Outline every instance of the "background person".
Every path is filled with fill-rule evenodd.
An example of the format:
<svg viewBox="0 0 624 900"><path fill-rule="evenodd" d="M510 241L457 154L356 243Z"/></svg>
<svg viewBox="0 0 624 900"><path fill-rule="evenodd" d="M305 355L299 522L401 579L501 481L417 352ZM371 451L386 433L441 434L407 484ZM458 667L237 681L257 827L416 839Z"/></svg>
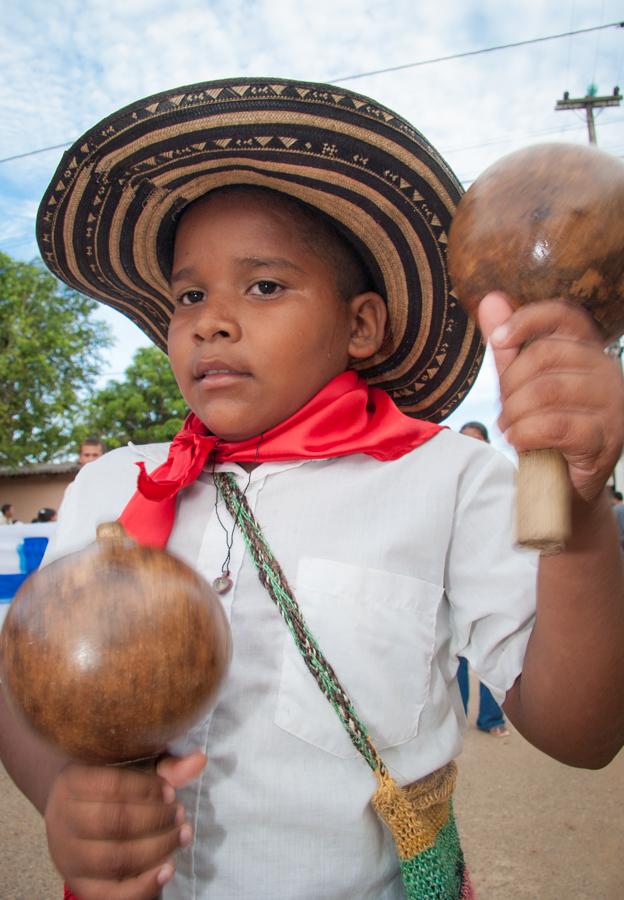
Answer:
<svg viewBox="0 0 624 900"><path fill-rule="evenodd" d="M32 523L43 523L57 521L57 511L52 508L40 508L35 518L32 519Z"/></svg>
<svg viewBox="0 0 624 900"><path fill-rule="evenodd" d="M0 524L16 524L19 520L16 519L14 513L13 505L9 503L2 505L1 510L1 515Z"/></svg>
<svg viewBox="0 0 624 900"><path fill-rule="evenodd" d="M81 442L78 459L78 463L81 467L86 464L94 461L101 457L106 451L105 444L99 438L93 437L88 437Z"/></svg>

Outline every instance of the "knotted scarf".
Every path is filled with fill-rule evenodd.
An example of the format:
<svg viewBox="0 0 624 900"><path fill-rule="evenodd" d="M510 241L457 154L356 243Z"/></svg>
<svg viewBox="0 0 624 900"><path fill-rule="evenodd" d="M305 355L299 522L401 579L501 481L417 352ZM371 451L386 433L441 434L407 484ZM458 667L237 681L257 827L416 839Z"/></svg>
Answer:
<svg viewBox="0 0 624 900"><path fill-rule="evenodd" d="M441 429L439 425L410 417L402 413L384 390L370 386L355 371L347 371L334 378L293 415L261 435L240 441L225 441L210 433L198 417L191 413L171 444L167 460L148 475L143 462L137 463L139 470L136 492L121 514L120 520L129 534L142 544L163 548L166 544L174 523L177 497L179 492L193 483L205 467L211 454L211 462L273 462L303 459L323 459L361 453L383 460L397 459L430 439Z"/></svg>

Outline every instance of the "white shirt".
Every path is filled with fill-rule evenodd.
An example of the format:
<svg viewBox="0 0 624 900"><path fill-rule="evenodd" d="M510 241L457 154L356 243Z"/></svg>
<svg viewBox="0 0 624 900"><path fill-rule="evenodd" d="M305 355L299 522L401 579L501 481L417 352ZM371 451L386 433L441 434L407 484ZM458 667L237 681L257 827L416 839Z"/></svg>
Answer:
<svg viewBox="0 0 624 900"><path fill-rule="evenodd" d="M316 639L355 704L389 770L400 783L408 783L437 769L460 753L465 720L456 683L457 654L463 655L500 702L520 672L535 610L536 554L513 549L512 520L513 465L488 445L446 430L396 462L380 462L361 454L329 460L261 464L249 474L236 464L219 465L216 470L233 472L289 582ZM374 900L403 897L393 842L369 805L377 781L353 747L337 717L308 672L236 531L229 566L235 587L221 598L232 629L233 660L214 712L172 747L173 752L204 749L209 761L201 780L180 793L196 831L193 846L178 854L176 876L164 893L165 898L217 898L221 900ZM144 460L149 471L166 459L168 444L118 449L83 469L67 491L47 561L92 542L97 523L117 517L136 488L137 460ZM215 489L207 472L181 495L168 549L194 566L210 581L220 574L226 554L226 534L215 513ZM232 521L221 502L218 514L231 535Z"/></svg>

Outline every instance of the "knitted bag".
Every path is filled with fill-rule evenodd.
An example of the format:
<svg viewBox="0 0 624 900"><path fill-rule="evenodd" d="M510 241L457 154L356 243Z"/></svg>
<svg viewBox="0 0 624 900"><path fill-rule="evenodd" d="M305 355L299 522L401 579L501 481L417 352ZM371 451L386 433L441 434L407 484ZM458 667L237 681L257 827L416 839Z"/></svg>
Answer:
<svg viewBox="0 0 624 900"><path fill-rule="evenodd" d="M467 874L453 813L452 798L457 772L454 762L407 786L400 787L389 774L356 710L306 624L295 598L277 561L273 555L245 498L231 473L213 473L216 488L234 521L241 531L262 583L277 606L307 667L323 693L334 709L357 750L364 758L377 778L378 786L372 800L373 807L392 834L399 859L404 887L408 900L471 900L474 896Z"/></svg>

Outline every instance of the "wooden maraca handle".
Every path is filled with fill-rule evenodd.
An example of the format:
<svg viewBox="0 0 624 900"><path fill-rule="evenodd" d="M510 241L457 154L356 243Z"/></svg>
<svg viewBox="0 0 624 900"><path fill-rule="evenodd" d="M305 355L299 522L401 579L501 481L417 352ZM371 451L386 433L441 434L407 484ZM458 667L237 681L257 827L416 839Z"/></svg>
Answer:
<svg viewBox="0 0 624 900"><path fill-rule="evenodd" d="M571 532L571 488L565 459L559 451L550 449L527 451L519 453L516 507L516 538L518 545L538 549L545 555L551 555L563 549Z"/></svg>

